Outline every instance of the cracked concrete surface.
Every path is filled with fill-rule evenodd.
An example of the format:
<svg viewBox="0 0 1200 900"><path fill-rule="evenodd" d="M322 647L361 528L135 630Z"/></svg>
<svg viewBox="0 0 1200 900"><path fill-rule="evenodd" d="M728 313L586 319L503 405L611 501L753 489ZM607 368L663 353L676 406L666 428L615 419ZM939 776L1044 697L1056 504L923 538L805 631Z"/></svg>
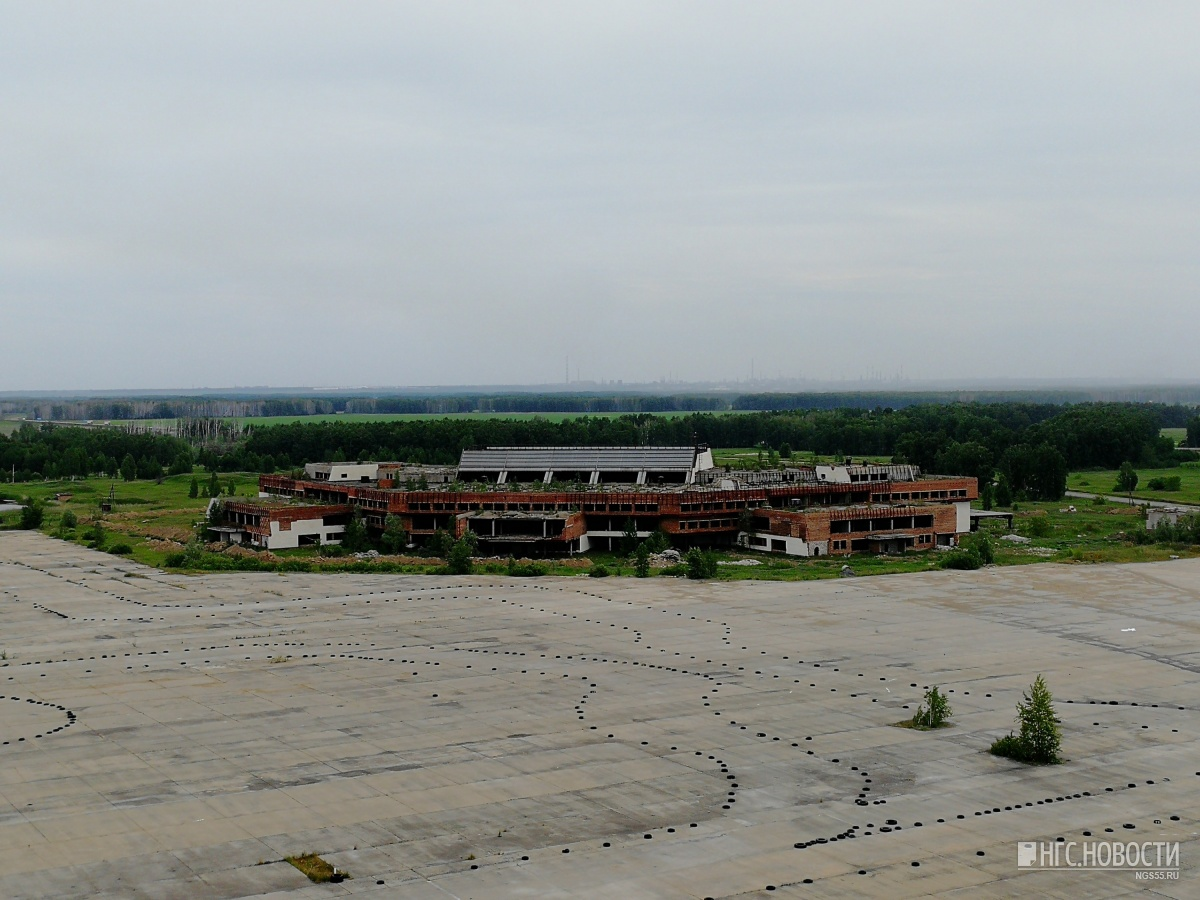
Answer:
<svg viewBox="0 0 1200 900"><path fill-rule="evenodd" d="M1059 896L1195 896L1200 809L1200 560L1126 566L1038 566L799 583L290 574L167 575L37 534L0 532L0 651L0 895L7 897L231 897L368 893L406 897ZM1182 841L1179 881L1142 882L1126 871L1024 871L1016 868L1017 841L1080 841ZM1025 768L983 753L993 738L1009 731L1020 694L1039 671L1047 677L1063 720L1065 765ZM927 734L890 726L910 716L930 683L950 691L955 727ZM314 851L354 876L340 885L312 885L281 858Z"/></svg>

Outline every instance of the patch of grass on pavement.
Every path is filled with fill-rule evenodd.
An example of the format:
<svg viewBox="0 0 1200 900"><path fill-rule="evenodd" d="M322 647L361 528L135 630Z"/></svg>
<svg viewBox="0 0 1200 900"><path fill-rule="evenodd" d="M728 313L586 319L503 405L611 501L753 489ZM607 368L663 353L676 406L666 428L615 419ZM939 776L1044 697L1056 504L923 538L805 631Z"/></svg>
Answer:
<svg viewBox="0 0 1200 900"><path fill-rule="evenodd" d="M311 852L299 855L285 857L285 861L289 863L316 883L323 883L340 880L351 877L346 873L338 871L333 866L316 854Z"/></svg>

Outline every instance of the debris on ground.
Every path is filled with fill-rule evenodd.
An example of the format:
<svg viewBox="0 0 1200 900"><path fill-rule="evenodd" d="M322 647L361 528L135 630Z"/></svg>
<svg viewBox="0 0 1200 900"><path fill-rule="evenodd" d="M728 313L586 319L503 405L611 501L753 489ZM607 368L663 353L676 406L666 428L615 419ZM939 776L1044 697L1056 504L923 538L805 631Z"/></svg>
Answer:
<svg viewBox="0 0 1200 900"><path fill-rule="evenodd" d="M669 568L678 565L682 562L682 556L680 551L669 548L659 553L650 555L649 560L650 567L653 569Z"/></svg>

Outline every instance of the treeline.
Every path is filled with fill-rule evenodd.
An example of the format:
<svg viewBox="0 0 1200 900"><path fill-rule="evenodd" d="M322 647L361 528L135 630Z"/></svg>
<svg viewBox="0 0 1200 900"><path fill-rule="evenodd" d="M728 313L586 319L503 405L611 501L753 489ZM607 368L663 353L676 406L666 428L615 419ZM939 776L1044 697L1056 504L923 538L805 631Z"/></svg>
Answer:
<svg viewBox="0 0 1200 900"><path fill-rule="evenodd" d="M111 399L3 402L4 411L47 421L117 421L184 418L300 417L344 413L387 414L516 413L615 413L719 411L733 408L729 397L700 395L580 394L552 394L522 393L499 395L472 393L459 395L415 397L362 396L292 397L251 399L227 398Z"/></svg>
<svg viewBox="0 0 1200 900"><path fill-rule="evenodd" d="M333 399L301 398L247 399L217 398L172 398L168 399L109 399L6 402L2 405L6 414L19 413L29 418L50 421L83 421L106 422L185 418L198 419L212 419L266 416L299 416L331 414L345 410L345 400L336 403Z"/></svg>
<svg viewBox="0 0 1200 900"><path fill-rule="evenodd" d="M916 406L970 405L975 404L1028 406L1059 410L1068 405L1101 403L1117 405L1152 406L1158 411L1161 427L1184 427L1188 419L1195 415L1195 406L1186 399L1182 401L1153 402L1123 396L1098 398L1094 391L1048 390L1040 389L1024 391L977 391L786 393L766 393L743 395L734 398L729 407L734 410L761 411L858 409L901 409ZM1195 390L1179 392L1186 398L1194 396ZM1117 395L1137 393L1133 391L1113 391ZM1163 390L1150 393L1162 394L1171 392Z"/></svg>
<svg viewBox="0 0 1200 900"><path fill-rule="evenodd" d="M469 413L574 413L580 414L662 412L720 411L732 408L730 400L724 397L701 395L680 395L664 396L629 394L600 395L596 394L521 394L503 395L473 394L439 397L401 397L357 398L346 401L344 411L353 413L430 414Z"/></svg>
<svg viewBox="0 0 1200 900"><path fill-rule="evenodd" d="M298 423L256 429L233 453L201 452L201 462L222 469L263 469L267 460L282 468L320 460L384 459L454 465L463 449L502 445L686 445L696 441L719 447L765 447L853 457L883 455L919 465L925 472L972 475L984 485L997 478L1001 491L1034 499L1061 497L1069 469L1116 468L1126 460L1140 466L1169 466L1189 457L1177 453L1171 440L1160 436L1161 422L1176 420L1174 408L1150 405L1090 404L1064 407L1045 404L959 404L918 406L904 409L777 411L731 415L703 413L669 418L640 414L609 418L582 417L566 421L491 419L447 419L388 422L344 422Z"/></svg>
<svg viewBox="0 0 1200 900"><path fill-rule="evenodd" d="M0 468L5 480L26 481L99 475L127 478L157 478L164 474L181 474L192 471L195 456L188 442L172 436L148 433L134 434L115 428L92 429L26 424L9 437L0 436Z"/></svg>
<svg viewBox="0 0 1200 900"><path fill-rule="evenodd" d="M362 394L266 397L240 396L0 400L0 412L51 421L122 421L152 419L218 419L257 417L300 417L343 413L444 415L461 413L610 414L654 412L786 411L893 410L924 406L993 405L1057 410L1068 404L1090 403L1089 391L1022 391L932 392L892 391L771 393L738 394L717 391L666 395L620 392L506 393L465 392L460 394L413 396ZM1183 427L1195 411L1194 406L1155 404L1161 427ZM1151 405L1121 399L1121 405Z"/></svg>
<svg viewBox="0 0 1200 900"><path fill-rule="evenodd" d="M323 460L393 460L454 465L463 449L502 445L689 445L696 441L720 448L763 446L783 454L805 451L827 456L884 456L916 464L929 473L971 475L985 485L996 480L1002 506L1006 494L1034 499L1061 497L1068 471L1093 468L1116 469L1125 461L1139 467L1165 467L1193 457L1175 451L1172 441L1158 434L1164 423L1186 423L1193 440L1200 444L1200 420L1194 409L1147 404L1084 404L1064 407L1049 404L977 403L870 409L790 410L737 414L694 413L672 418L639 413L610 418L584 415L558 423L544 419L464 418L370 422L317 422L258 427L230 447L207 446L196 449L184 439L162 434L133 434L120 430L26 425L9 438L0 437L0 469L19 480L103 474L129 477L131 462L137 477L156 477L156 473L190 471L194 461L216 471L275 471Z"/></svg>

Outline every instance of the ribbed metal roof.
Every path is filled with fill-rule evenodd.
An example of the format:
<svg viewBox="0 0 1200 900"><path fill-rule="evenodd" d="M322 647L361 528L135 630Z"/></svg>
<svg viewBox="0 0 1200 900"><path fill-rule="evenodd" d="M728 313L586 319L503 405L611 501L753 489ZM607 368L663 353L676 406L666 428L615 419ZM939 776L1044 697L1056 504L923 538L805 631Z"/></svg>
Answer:
<svg viewBox="0 0 1200 900"><path fill-rule="evenodd" d="M549 470L570 471L691 471L694 465L695 449L691 447L498 447L479 450L464 450L461 455L459 469L467 471L545 471Z"/></svg>

